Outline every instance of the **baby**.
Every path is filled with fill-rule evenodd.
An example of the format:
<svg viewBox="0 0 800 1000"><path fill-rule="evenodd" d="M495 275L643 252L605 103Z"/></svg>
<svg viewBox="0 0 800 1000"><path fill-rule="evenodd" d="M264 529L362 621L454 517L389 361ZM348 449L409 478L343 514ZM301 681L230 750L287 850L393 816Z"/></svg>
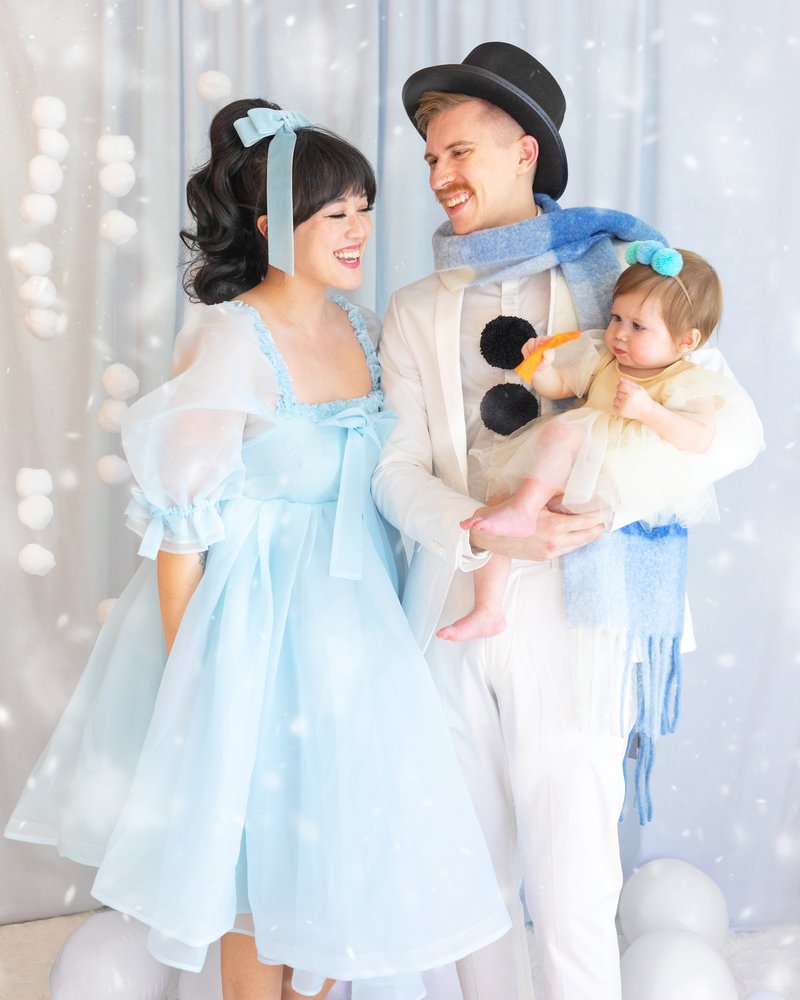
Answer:
<svg viewBox="0 0 800 1000"><path fill-rule="evenodd" d="M685 525L708 517L715 509L711 485L716 475L704 458L714 439L718 412L735 405L738 387L734 381L693 364L685 356L706 342L719 321L722 305L721 287L715 270L699 255L650 241L631 244L625 255L631 266L621 273L613 293L611 319L589 384L586 405L550 417L536 420L499 445L481 454L489 485L489 503L460 525L491 534L523 537L534 533L539 512L546 507L573 512L607 507L609 515L623 507L651 525L677 521ZM456 641L499 634L506 628L503 601L511 560L496 554L475 575L475 608L463 618L437 632L438 637ZM546 350L530 384L539 395L556 400L585 394L587 386L576 384L577 373L553 365L554 350ZM522 349L525 356L544 345L531 339Z"/></svg>

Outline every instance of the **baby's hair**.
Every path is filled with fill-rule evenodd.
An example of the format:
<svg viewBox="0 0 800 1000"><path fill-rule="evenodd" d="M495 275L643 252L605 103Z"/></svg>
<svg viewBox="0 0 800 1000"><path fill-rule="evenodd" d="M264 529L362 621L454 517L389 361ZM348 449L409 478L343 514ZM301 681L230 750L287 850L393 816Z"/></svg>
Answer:
<svg viewBox="0 0 800 1000"><path fill-rule="evenodd" d="M684 261L679 275L682 286L675 278L657 273L648 265L637 263L625 269L620 275L614 288L613 297L636 291L646 299L654 295L659 305L663 321L677 344L681 335L694 328L698 329L700 336L699 346L705 343L719 322L723 304L721 284L714 268L703 258L694 252L678 249Z"/></svg>

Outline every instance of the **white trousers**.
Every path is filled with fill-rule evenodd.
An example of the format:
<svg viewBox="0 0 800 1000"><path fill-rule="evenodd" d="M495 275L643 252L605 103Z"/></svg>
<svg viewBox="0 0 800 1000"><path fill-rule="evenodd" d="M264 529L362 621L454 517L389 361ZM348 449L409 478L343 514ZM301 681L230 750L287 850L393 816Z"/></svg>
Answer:
<svg viewBox="0 0 800 1000"><path fill-rule="evenodd" d="M457 751L494 862L497 877L513 922L513 930L499 941L457 963L464 1000L533 1000L533 990L520 890L524 882L526 904L533 920L536 956L545 990L536 1000L620 1000L621 990L615 915L622 879L617 827L624 797L623 763L627 740L620 733L620 695L624 650L619 636L588 633L580 638L565 626L562 575L557 562L550 564L515 564L506 594L507 632L494 638L454 644L434 638L429 658ZM460 573L452 589L443 620L453 621L471 607L472 587L469 576Z"/></svg>

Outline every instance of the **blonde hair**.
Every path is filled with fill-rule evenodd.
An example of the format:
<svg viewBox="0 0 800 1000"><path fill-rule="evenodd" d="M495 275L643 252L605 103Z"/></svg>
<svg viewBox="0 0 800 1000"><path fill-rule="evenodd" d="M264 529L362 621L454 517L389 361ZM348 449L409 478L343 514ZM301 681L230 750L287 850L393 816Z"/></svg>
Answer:
<svg viewBox="0 0 800 1000"><path fill-rule="evenodd" d="M717 272L704 258L693 252L677 248L683 259L683 265L679 274L680 282L675 278L657 273L648 265L636 263L623 270L616 283L612 298L635 291L643 295L643 300L655 295L663 321L677 345L687 330L698 329L700 336L698 347L707 341L720 320L723 304L722 290Z"/></svg>
<svg viewBox="0 0 800 1000"><path fill-rule="evenodd" d="M422 96L414 116L415 121L419 130L425 136L431 120L440 114L446 111L471 101L477 102L481 107L481 112L499 128L510 133L513 128L515 133L513 139L525 133L522 127L512 116L499 107L484 99L463 94L439 91L426 91Z"/></svg>

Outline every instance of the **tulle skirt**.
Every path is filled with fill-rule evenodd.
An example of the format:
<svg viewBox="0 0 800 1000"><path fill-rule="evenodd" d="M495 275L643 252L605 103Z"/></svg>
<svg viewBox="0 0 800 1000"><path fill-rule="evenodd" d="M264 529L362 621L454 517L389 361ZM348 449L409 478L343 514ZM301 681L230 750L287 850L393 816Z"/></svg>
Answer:
<svg viewBox="0 0 800 1000"><path fill-rule="evenodd" d="M404 619L387 569L392 553L375 528L359 524L362 565L359 580L329 575L336 502L307 503L243 496L224 505L225 540L211 547L204 575L186 611L170 656L165 656L154 563L143 563L103 627L88 666L8 825L8 836L56 845L64 855L99 868L93 892L99 900L150 925L149 947L160 960L188 970L201 967L207 945L234 928L253 934L261 961L293 966L298 990L313 994L326 977L369 982L372 997L382 979L386 998L422 997L420 970L449 962L501 936L509 925L486 848L457 764L429 673Z"/></svg>

